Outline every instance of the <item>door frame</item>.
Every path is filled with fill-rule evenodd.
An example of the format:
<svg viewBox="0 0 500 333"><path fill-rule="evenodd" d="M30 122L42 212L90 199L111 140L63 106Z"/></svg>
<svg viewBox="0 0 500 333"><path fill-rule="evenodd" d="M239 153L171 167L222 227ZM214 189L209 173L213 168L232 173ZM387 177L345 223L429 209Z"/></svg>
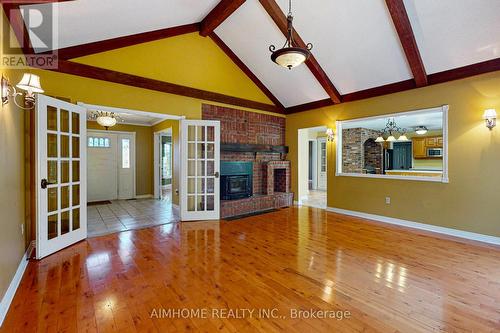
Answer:
<svg viewBox="0 0 500 333"><path fill-rule="evenodd" d="M172 138L172 147L173 145L173 133L172 126L168 128L160 131L154 132L154 138L153 142L154 148L154 157L153 161L154 173L154 183L153 194L155 199L160 199L160 178L161 180L160 173L160 160L159 147L161 150L160 143L160 137L165 135L167 137L169 133ZM173 181L173 163L171 167L172 169L172 183ZM172 158L173 160L173 155Z"/></svg>
<svg viewBox="0 0 500 333"><path fill-rule="evenodd" d="M91 129L87 129L86 141L85 146L88 150L88 139L89 133L94 133L105 134L110 133L119 135L120 134L132 135L134 142L134 150L132 155L131 153L131 165L133 168L133 198L137 198L136 185L136 175L137 171L136 166L136 157L137 147L136 132L122 131L107 130ZM117 179L117 197L119 200L119 191L118 193L119 185L119 176L118 171L121 161L117 161L117 171L116 175ZM86 161L86 167L88 171L88 157ZM117 150L120 147L118 142ZM117 158L119 158L120 154L117 154ZM119 137L117 141L119 141ZM88 173L87 176L88 179Z"/></svg>

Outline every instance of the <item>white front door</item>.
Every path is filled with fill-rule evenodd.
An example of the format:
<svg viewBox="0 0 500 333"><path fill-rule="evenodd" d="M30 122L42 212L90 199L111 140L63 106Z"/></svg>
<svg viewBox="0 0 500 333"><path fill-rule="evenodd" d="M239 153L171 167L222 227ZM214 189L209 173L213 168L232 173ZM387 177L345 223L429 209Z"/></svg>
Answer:
<svg viewBox="0 0 500 333"><path fill-rule="evenodd" d="M37 235L36 250L38 259L42 258L86 238L87 232L86 169L86 110L79 106L66 102L42 95L37 95L36 116L37 194Z"/></svg>
<svg viewBox="0 0 500 333"><path fill-rule="evenodd" d="M181 208L181 221L200 220L215 220L220 218L220 180L219 176L220 158L220 121L195 120L181 120L181 184L180 188Z"/></svg>
<svg viewBox="0 0 500 333"><path fill-rule="evenodd" d="M318 159L317 168L318 172L317 173L317 188L320 190L327 190L327 153L326 146L327 148L326 138L319 138L317 146L318 150L318 154L317 155Z"/></svg>
<svg viewBox="0 0 500 333"><path fill-rule="evenodd" d="M124 134L122 133L118 135L118 199L130 199L135 197L135 137L131 134Z"/></svg>
<svg viewBox="0 0 500 333"><path fill-rule="evenodd" d="M118 179L117 175L118 163L118 135L111 132L91 131L89 129L87 139L87 153L88 161L87 165L88 183L88 187L87 196L88 202L94 202L99 201L114 200L118 198Z"/></svg>

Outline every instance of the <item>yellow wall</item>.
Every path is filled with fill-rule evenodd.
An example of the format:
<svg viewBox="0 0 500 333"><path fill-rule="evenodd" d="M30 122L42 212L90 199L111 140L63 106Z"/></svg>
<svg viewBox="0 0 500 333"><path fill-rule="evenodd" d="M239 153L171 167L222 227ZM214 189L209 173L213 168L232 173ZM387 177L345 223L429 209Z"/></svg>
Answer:
<svg viewBox="0 0 500 333"><path fill-rule="evenodd" d="M333 207L381 215L496 236L500 236L500 221L497 210L500 181L499 173L500 157L500 128L496 128L491 132L486 128L482 119L483 110L487 108L500 109L500 71L470 78L389 95L312 110L287 116L286 141L290 148L289 158L292 162L292 189L297 194L297 153L298 149L297 136L297 129L324 125L334 128L336 120L343 120L432 107L449 103L449 184L414 181L374 179L335 176L335 143L329 143L328 152L328 206ZM393 201L389 206L385 204L385 196L390 196Z"/></svg>
<svg viewBox="0 0 500 333"><path fill-rule="evenodd" d="M172 184L172 202L177 205L179 205L179 194L178 194L180 175L180 152L179 129L179 120L166 120L158 124L153 127L153 132L158 132L170 128L172 129L172 163L173 167Z"/></svg>
<svg viewBox="0 0 500 333"><path fill-rule="evenodd" d="M110 129L109 132L118 131L132 132L136 133L136 195L146 195L153 194L153 185L154 181L153 170L153 132L152 127L121 124L117 124ZM102 126L98 125L95 121L87 121L87 129L92 129L105 130Z"/></svg>
<svg viewBox="0 0 500 333"><path fill-rule="evenodd" d="M196 32L110 51L74 59L72 61L126 73L173 83L265 103L273 104L269 99L210 38L202 37Z"/></svg>
<svg viewBox="0 0 500 333"><path fill-rule="evenodd" d="M25 119L31 111L24 111L17 108L12 101L0 109L0 181L1 187L0 196L0 299L2 298L16 271L26 248L25 236L21 234L21 225L25 225L25 129ZM0 74L10 76L11 72L0 69Z"/></svg>

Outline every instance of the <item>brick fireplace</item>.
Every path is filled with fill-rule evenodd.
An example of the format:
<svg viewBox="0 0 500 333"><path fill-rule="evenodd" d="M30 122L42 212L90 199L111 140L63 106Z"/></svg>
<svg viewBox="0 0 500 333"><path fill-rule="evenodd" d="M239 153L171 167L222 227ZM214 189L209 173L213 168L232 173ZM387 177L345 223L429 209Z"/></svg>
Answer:
<svg viewBox="0 0 500 333"><path fill-rule="evenodd" d="M221 161L252 162L253 166L253 197L235 200L221 200L221 218L247 214L264 210L289 206L293 204L293 193L290 193L290 161L286 161L286 154L271 152L261 152L227 151L221 150ZM224 107L203 104L202 109L202 120L219 120L221 124L221 144L285 146L285 118Z"/></svg>

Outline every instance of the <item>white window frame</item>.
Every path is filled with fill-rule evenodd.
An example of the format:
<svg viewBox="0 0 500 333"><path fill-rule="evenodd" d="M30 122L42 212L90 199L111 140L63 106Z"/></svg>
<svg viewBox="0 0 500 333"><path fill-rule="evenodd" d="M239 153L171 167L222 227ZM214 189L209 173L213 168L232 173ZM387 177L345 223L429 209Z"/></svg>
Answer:
<svg viewBox="0 0 500 333"><path fill-rule="evenodd" d="M342 120L336 121L336 143L337 147L336 152L336 176L347 177L372 178L383 179L389 179L434 182L449 183L448 168L448 115L449 105L443 105L443 106L417 110L411 111L404 111L396 113L346 120ZM347 173L342 172L342 167L343 163L342 156L342 129L345 124L378 118L382 118L397 117L403 115L409 115L432 112L433 111L438 111L442 112L443 118L443 166L442 177L410 176L405 176L381 174L369 174Z"/></svg>

